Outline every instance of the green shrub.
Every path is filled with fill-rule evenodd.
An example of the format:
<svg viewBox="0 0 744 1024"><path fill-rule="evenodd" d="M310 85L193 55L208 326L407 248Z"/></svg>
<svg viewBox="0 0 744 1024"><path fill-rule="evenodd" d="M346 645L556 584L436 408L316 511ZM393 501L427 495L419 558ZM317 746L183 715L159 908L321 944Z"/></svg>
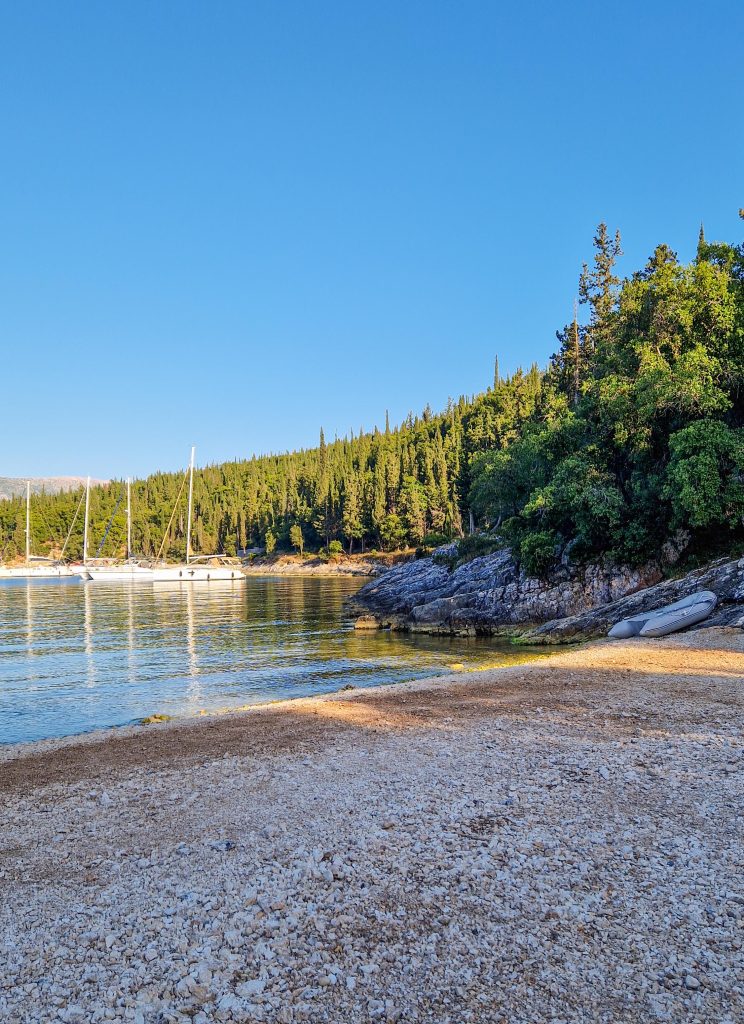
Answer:
<svg viewBox="0 0 744 1024"><path fill-rule="evenodd" d="M549 531L541 531L524 535L520 544L519 555L522 566L530 576L543 577L555 566L558 545L556 535Z"/></svg>
<svg viewBox="0 0 744 1024"><path fill-rule="evenodd" d="M456 567L458 560L457 552L450 549L437 551L432 555L432 560L434 564L447 568L451 571Z"/></svg>
<svg viewBox="0 0 744 1024"><path fill-rule="evenodd" d="M457 544L457 556L458 564L463 564L481 556L491 554L504 547L503 539L492 534L481 534L477 533L461 538Z"/></svg>
<svg viewBox="0 0 744 1024"><path fill-rule="evenodd" d="M433 550L448 543L450 539L444 533L432 532L424 536L415 551L414 559L419 559L431 556Z"/></svg>

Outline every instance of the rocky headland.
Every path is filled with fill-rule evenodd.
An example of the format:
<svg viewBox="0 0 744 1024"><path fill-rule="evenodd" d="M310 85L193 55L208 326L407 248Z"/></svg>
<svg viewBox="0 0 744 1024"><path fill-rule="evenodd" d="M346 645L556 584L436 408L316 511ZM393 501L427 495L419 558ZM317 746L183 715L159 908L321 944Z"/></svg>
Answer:
<svg viewBox="0 0 744 1024"><path fill-rule="evenodd" d="M432 557L401 564L362 588L352 599L351 608L358 615L357 628L389 628L395 630L460 635L510 635L534 642L555 643L574 642L604 636L612 624L628 616L670 603L699 590L710 589L719 597L719 605L705 625L741 625L744 620L744 559L723 559L675 579L663 579L668 567L662 561L636 569L614 565L608 562L583 566L563 566L546 580L528 576L515 561L507 547L494 553L479 557L453 569Z"/></svg>

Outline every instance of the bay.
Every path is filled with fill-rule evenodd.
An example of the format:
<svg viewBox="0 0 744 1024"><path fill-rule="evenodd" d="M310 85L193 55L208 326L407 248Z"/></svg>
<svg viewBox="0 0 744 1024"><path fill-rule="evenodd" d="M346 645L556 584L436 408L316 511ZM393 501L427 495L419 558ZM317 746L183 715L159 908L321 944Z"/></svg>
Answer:
<svg viewBox="0 0 744 1024"><path fill-rule="evenodd" d="M180 716L338 690L346 684L363 687L444 674L456 668L470 669L508 664L545 653L487 639L435 637L378 631L355 631L344 602L365 582L351 577L251 577L236 583L180 584L85 584L77 580L4 582L0 587L0 745L77 734L98 728L125 725L154 714Z"/></svg>

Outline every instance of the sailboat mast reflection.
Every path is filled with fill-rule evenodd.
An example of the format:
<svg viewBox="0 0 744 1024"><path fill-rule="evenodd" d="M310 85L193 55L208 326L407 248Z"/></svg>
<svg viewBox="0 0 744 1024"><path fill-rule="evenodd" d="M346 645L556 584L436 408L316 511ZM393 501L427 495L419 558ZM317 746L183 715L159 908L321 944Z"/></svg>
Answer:
<svg viewBox="0 0 744 1024"><path fill-rule="evenodd" d="M27 654L29 660L33 657L34 637L34 624L33 611L32 584L31 580L26 582L26 632ZM33 679L33 674L31 666L29 666L29 676Z"/></svg>
<svg viewBox="0 0 744 1024"><path fill-rule="evenodd" d="M128 657L127 655L128 671L128 680L130 684L134 683L136 676L135 639L133 586L130 585L127 589L127 599L128 621L127 641Z"/></svg>
<svg viewBox="0 0 744 1024"><path fill-rule="evenodd" d="M197 652L195 628L195 609L194 605L195 597L193 587L185 587L186 609L186 630L189 661L189 675L193 677L197 677L199 670Z"/></svg>
<svg viewBox="0 0 744 1024"><path fill-rule="evenodd" d="M84 620L84 648L86 659L86 666L87 688L92 688L96 686L97 682L97 676L95 664L93 638L93 616L91 588L85 583L83 584Z"/></svg>

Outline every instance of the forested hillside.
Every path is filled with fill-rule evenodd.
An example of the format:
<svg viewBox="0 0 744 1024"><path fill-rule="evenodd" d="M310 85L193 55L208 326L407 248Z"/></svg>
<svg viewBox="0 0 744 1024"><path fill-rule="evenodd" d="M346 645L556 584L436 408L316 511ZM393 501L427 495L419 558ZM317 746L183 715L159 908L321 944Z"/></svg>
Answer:
<svg viewBox="0 0 744 1024"><path fill-rule="evenodd" d="M340 542L347 550L421 545L468 532L471 512L477 525L509 540L528 568L542 573L568 550L574 559L605 553L625 562L642 562L672 536L689 537L693 548L722 548L744 538L744 246L706 242L701 230L695 261L684 266L667 246L659 245L643 268L621 281L616 271L621 239L600 225L594 240L594 258L580 273L574 320L558 332L558 351L543 372L535 365L502 380L497 369L491 388L474 398L461 398L437 415L428 410L396 427L327 442L321 430L318 448L208 467L198 471L195 487L194 549L206 552L251 547L316 549ZM141 554L158 554L178 496L180 497L162 552L172 557L184 555L186 509L182 475L158 473L133 485L134 547ZM77 558L81 550L80 492L33 498L32 532L37 553L59 546L73 526L66 554ZM91 501L92 549L106 555L123 553L124 513L120 482L94 488ZM0 504L0 547L7 560L23 550L24 506L19 499Z"/></svg>

